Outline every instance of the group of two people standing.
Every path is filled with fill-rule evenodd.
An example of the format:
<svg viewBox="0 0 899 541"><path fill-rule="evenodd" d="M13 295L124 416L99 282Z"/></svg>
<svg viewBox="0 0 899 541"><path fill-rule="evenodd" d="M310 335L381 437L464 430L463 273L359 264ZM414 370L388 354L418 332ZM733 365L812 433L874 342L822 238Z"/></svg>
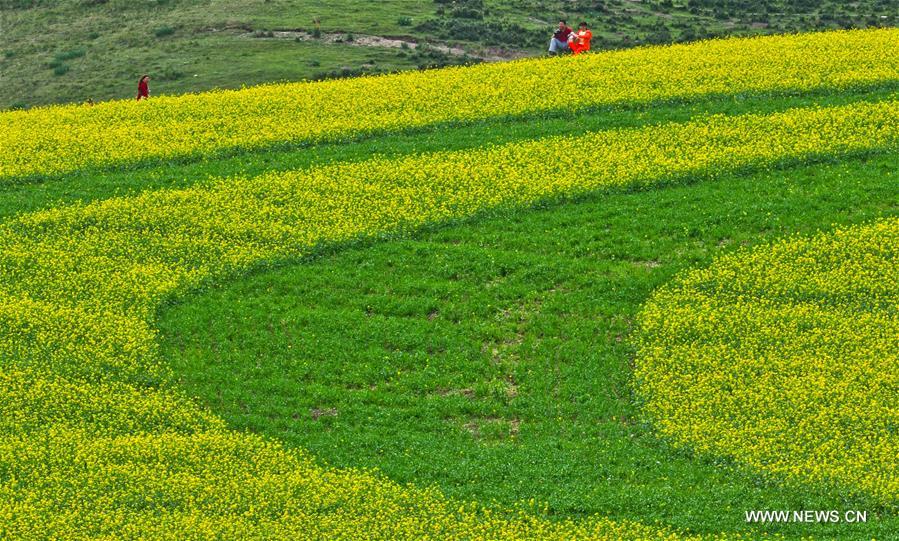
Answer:
<svg viewBox="0 0 899 541"><path fill-rule="evenodd" d="M549 51L553 55L570 49L574 55L590 50L590 42L592 38L592 34L588 27L586 22L579 23L579 29L576 33L572 28L568 26L566 20L560 20L559 25L550 42Z"/></svg>

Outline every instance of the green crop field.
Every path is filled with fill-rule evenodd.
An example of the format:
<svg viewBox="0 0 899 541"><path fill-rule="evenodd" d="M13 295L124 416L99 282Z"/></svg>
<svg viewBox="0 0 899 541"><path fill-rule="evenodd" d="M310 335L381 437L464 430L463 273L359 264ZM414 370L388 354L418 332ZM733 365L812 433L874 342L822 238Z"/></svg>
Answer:
<svg viewBox="0 0 899 541"><path fill-rule="evenodd" d="M289 442L337 466L378 468L398 481L434 484L459 499L509 504L533 498L546 503L554 516L579 517L595 514L669 525L703 534L758 531L746 526L742 509L829 509L834 503L832 493L783 486L720 460L699 460L661 443L642 420L629 385L634 349L627 341L642 301L679 270L708 263L713 256L791 233L815 231L821 223L858 223L897 210L897 188L884 182L883 174L896 174L896 157L880 157L730 177L710 185L684 187L653 193L602 195L561 206L553 205L522 215L500 215L426 233L401 241L325 253L310 261L259 270L227 286L208 290L161 312L163 355L172 360L187 390L224 415L232 426ZM804 534L886 538L899 522L863 498L847 498L839 505L874 510L869 528L788 526L767 528L796 538Z"/></svg>
<svg viewBox="0 0 899 541"><path fill-rule="evenodd" d="M823 539L891 539L899 529L899 344L899 32L890 28L723 40L338 80L262 86L237 91L0 112L0 335L0 539ZM304 29L319 15L322 32L423 38L456 10L480 9L484 21L511 21L536 33L507 49L536 54L545 24L530 18L560 10L549 2L333 2L320 16L315 2L156 2L142 8L110 2L4 2L4 24L90 33L118 17L124 27L65 45L67 74L48 77L32 103L83 98L79 70L118 70L166 50L172 93L190 91L194 68L175 65L190 54L211 57L198 85L233 86L233 73L257 65L253 81L317 76L351 56L415 68L413 52L243 34ZM676 37L699 22L711 33L730 27L738 2L632 2L653 25L664 19ZM51 42L17 36L3 66L15 73ZM570 13L621 19L625 3L573 2ZM890 5L859 2L843 8L849 25L866 25ZM818 20L826 4L785 14L781 30ZM812 512L810 520L749 520L753 511ZM294 55L315 55L321 65L286 68ZM560 96L545 94L545 77L560 73ZM495 44L461 40L473 58ZM39 79L14 81L9 102ZM784 2L757 2L768 14L786 10ZM747 32L768 30L746 18Z"/></svg>
<svg viewBox="0 0 899 541"><path fill-rule="evenodd" d="M266 82L342 77L503 59L544 54L553 27L562 16L572 24L585 19L593 26L596 49L618 49L640 45L691 41L718 36L764 34L842 28L893 26L899 23L899 11L892 0L793 2L778 0L545 1L541 0L329 0L150 0L139 2L120 0L4 0L0 2L0 108L20 108L43 104L121 98L135 95L137 78L150 73L154 95L195 92L217 88L234 88Z"/></svg>

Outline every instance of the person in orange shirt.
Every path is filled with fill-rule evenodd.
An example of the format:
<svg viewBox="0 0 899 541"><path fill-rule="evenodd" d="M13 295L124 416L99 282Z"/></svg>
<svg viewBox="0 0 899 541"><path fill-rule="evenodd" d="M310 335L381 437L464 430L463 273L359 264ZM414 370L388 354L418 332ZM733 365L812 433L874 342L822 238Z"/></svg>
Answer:
<svg viewBox="0 0 899 541"><path fill-rule="evenodd" d="M590 42L592 38L592 34L588 27L586 22L581 22L579 25L579 29L577 33L572 33L569 37L569 47L574 55L590 50Z"/></svg>

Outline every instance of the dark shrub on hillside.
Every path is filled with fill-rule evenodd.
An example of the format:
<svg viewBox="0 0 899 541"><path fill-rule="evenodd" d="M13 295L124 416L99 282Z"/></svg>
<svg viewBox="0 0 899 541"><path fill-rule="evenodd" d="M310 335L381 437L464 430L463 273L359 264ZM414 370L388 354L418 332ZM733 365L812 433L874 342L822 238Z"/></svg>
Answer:
<svg viewBox="0 0 899 541"><path fill-rule="evenodd" d="M163 26L155 29L153 34L157 37L164 37L169 36L175 33L175 28L168 26Z"/></svg>
<svg viewBox="0 0 899 541"><path fill-rule="evenodd" d="M54 59L60 61L60 62L73 59L78 58L85 56L86 52L85 48L76 48L68 50L59 52L54 55Z"/></svg>

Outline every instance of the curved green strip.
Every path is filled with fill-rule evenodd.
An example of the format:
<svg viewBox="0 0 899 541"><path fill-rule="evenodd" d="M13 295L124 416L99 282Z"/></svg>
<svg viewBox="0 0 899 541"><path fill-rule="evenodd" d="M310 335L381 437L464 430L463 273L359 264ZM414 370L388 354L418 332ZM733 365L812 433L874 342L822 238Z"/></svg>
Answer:
<svg viewBox="0 0 899 541"><path fill-rule="evenodd" d="M899 155L886 155L832 164L818 164L747 175L726 175L718 181L626 194L597 194L582 201L467 221L462 224L418 232L408 239L343 248L310 260L262 268L234 280L223 281L160 312L161 355L172 364L187 394L196 395L236 430L248 430L306 450L335 467L375 467L398 483L435 484L453 498L505 505L532 499L546 503L554 515L574 518L595 513L701 533L781 533L789 537L889 538L882 533L899 528L896 517L876 516L870 502L813 486L786 487L753 471L695 457L660 442L632 401L630 329L643 301L678 270L708 263L716 252L781 236L784 231L814 232L822 222L852 223L880 216L899 200L899 186L881 171L898 172ZM869 523L863 525L747 524L743 512L754 509L829 509L836 505L870 510Z"/></svg>

